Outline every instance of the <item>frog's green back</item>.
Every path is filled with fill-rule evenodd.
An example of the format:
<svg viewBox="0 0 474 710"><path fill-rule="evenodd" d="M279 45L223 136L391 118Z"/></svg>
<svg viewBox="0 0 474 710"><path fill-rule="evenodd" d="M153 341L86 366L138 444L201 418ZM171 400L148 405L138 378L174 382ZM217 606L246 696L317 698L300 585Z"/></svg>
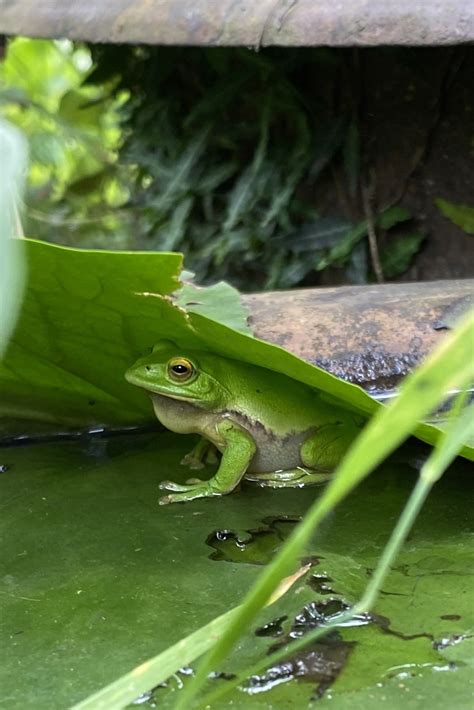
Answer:
<svg viewBox="0 0 474 710"><path fill-rule="evenodd" d="M226 358L204 351L184 351L177 349L173 355L181 355L188 358L195 363L199 370L206 373L219 382L224 392L225 404L228 411L236 411L272 430L277 434L282 435L294 431L303 431L311 427L323 425L336 419L352 421L352 416L348 411L338 408L324 401L316 391L286 376L268 369Z"/></svg>

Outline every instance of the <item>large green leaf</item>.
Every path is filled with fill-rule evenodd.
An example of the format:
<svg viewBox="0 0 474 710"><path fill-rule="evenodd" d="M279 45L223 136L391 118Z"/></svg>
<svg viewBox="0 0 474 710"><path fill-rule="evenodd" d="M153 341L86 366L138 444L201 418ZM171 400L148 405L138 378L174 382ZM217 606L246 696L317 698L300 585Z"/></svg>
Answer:
<svg viewBox="0 0 474 710"><path fill-rule="evenodd" d="M136 423L150 418L146 400L133 388L124 385L123 373L130 362L163 332L163 313L166 312L166 328L170 334L174 328L184 327L185 315L160 297L175 290L182 257L177 254L162 254L156 263L148 255L65 249L37 242L26 242L26 249L29 277L19 322L3 362L0 367L1 397L1 415L26 419L55 422L64 426L100 423Z"/></svg>
<svg viewBox="0 0 474 710"><path fill-rule="evenodd" d="M318 489L272 491L247 485L242 492L226 498L195 502L194 506L158 507L158 482L164 478L184 479L188 473L175 465L190 444L185 438L163 433L144 436L85 440L81 443L2 449L2 463L11 468L0 475L1 523L0 623L2 631L1 702L5 708L66 708L237 604L263 568L251 560L267 562L318 494ZM318 702L322 707L376 707L376 701L392 709L411 702L438 708L450 692L449 707L468 708L472 678L466 665L472 655L468 635L474 621L472 613L470 536L472 526L469 465L460 461L433 491L376 604L374 622L340 629L342 643L353 643L336 679ZM221 670L231 674L264 657L269 647L283 637L255 636L256 628L287 614L280 627L287 634L297 613L312 600L330 613L329 599L355 602L361 595L417 475L403 463L394 460L367 480L332 514L305 553L313 558L311 586L303 578L278 602L261 613L248 636ZM252 696L238 690L216 707L261 708L307 707L318 679L304 675ZM155 690L155 702L166 708L175 699L180 677ZM215 543L215 531L228 531L224 541ZM221 559L210 559L217 550L205 540L220 545ZM330 672L330 660L323 652L322 669ZM247 542L239 544L230 532Z"/></svg>
<svg viewBox="0 0 474 710"><path fill-rule="evenodd" d="M171 301L170 296L178 287L182 256L178 254L76 250L25 240L29 277L20 319L0 371L1 398L0 415L4 417L76 426L135 424L154 420L151 404L142 392L126 383L123 374L135 359L146 352L162 337L171 338L184 347L199 347L283 373L319 390L331 400L369 416L381 406L359 387L349 384L281 349L234 329L240 323L244 330L244 314L236 292L234 305L229 291L220 309L203 302L196 307L194 295L188 313ZM434 442L439 435L436 426L425 425L416 432L425 441Z"/></svg>
<svg viewBox="0 0 474 710"><path fill-rule="evenodd" d="M162 337L171 338L183 344L203 347L278 370L304 380L368 413L377 406L362 390L339 380L327 373L301 361L287 352L238 332L199 313L189 314L171 302L168 296L177 289L182 257L176 254L127 253L68 249L32 241L25 241L29 278L20 319L0 372L2 386L1 413L5 416L75 425L135 423L153 419L152 410L143 394L125 382L123 374L129 365ZM227 294L220 320L230 313L234 327L246 321L237 297L235 302L236 320ZM188 287L180 302L189 304L189 311L202 310L193 290L192 303ZM203 310L219 318L219 310L208 304Z"/></svg>

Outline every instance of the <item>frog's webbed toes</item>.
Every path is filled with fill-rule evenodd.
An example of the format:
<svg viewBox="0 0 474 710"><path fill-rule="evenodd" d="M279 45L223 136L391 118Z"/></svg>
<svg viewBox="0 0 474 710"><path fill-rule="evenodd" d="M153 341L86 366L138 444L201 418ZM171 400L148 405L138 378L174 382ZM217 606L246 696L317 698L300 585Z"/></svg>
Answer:
<svg viewBox="0 0 474 710"><path fill-rule="evenodd" d="M163 481L159 486L161 490L173 491L159 500L159 505L164 505L177 502L183 502L192 500L198 498L219 496L224 493L215 489L209 481L199 481L199 479L191 479L193 482L186 485L177 484L171 481Z"/></svg>
<svg viewBox="0 0 474 710"><path fill-rule="evenodd" d="M191 485L201 484L205 482L201 479L197 478L190 478L186 480L186 484Z"/></svg>
<svg viewBox="0 0 474 710"><path fill-rule="evenodd" d="M189 486L182 484L178 484L172 481L166 480L159 484L159 490L165 490L179 492L184 492L189 490Z"/></svg>
<svg viewBox="0 0 474 710"><path fill-rule="evenodd" d="M332 473L316 471L302 467L296 467L295 469L283 470L265 473L254 473L246 474L245 479L255 483L261 487L283 488L290 487L304 487L308 485L312 485L324 483L332 478Z"/></svg>

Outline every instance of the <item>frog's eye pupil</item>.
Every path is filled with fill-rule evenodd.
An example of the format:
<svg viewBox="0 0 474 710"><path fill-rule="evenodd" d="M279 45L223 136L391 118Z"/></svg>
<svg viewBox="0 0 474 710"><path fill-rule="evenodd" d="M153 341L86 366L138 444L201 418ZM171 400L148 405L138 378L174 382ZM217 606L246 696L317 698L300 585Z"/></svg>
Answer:
<svg viewBox="0 0 474 710"><path fill-rule="evenodd" d="M170 377L176 381L182 382L186 382L192 378L194 374L194 367L191 362L183 359L179 359L178 361L172 359L168 365L168 370Z"/></svg>
<svg viewBox="0 0 474 710"><path fill-rule="evenodd" d="M172 369L176 374L181 375L187 373L189 368L186 366L182 364L177 364L172 367Z"/></svg>

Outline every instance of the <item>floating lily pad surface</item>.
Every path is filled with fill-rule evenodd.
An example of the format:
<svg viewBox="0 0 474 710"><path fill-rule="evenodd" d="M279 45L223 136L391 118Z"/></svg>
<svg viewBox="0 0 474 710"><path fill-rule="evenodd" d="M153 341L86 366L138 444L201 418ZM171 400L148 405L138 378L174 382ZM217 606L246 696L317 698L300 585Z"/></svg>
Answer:
<svg viewBox="0 0 474 710"><path fill-rule="evenodd" d="M271 490L245 485L231 496L159 508L159 482L164 479L184 480L189 474L178 462L193 443L192 438L161 432L104 438L90 437L78 441L1 449L0 499L2 510L0 525L2 551L0 581L2 650L0 707L62 709L74 704L240 602L245 592L320 492L319 488ZM214 707L255 708L333 707L338 708L470 708L473 688L472 502L469 463L460 459L433 490L376 603L373 614L335 632L233 692ZM283 641L299 635L359 599L416 478L416 464L423 452L409 447L363 482L325 521L308 548L302 563L311 562L311 569L277 602L266 609L211 683L216 688ZM185 668L162 686L136 700L140 707L170 708L192 671Z"/></svg>

